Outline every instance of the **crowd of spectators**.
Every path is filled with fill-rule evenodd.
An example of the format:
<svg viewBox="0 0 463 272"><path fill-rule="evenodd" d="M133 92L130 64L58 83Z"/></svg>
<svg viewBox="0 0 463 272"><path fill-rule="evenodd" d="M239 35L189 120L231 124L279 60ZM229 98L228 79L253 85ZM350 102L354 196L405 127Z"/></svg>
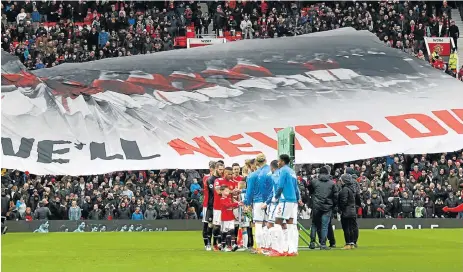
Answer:
<svg viewBox="0 0 463 272"><path fill-rule="evenodd" d="M24 172L2 169L2 216L6 216L8 220L33 220L40 219L63 220L95 220L130 219L134 220L155 219L199 219L202 205L203 191L202 179L206 172L198 170L125 171L93 176L39 176ZM333 165L331 173L333 180L338 183L341 175L346 167L352 168L361 193L362 203L358 210L358 218L426 218L463 217L456 214L447 214L442 211L443 206L454 207L463 203L463 150L454 153L412 156L397 155ZM299 217L310 218L311 197L307 189L309 183L317 177L320 165L299 165L298 178L302 199L305 204L300 210Z"/></svg>
<svg viewBox="0 0 463 272"><path fill-rule="evenodd" d="M27 1L2 1L2 49L18 56L28 69L40 69L46 67L52 67L65 62L82 62L114 57L146 54L174 49L174 37L185 36L186 27L193 25L198 36L208 32L209 24L220 37L225 32L235 33L240 30L243 38L269 38L298 35L346 27L353 27L359 30L368 30L374 33L388 46L402 50L421 59L427 59L424 36L450 36L456 39L459 34L458 27L452 23L450 7L441 3L430 6L423 2L400 1L362 2L300 2L278 1L207 1L208 10L201 10L201 5L193 1L168 1L164 2L146 1ZM50 22L57 23L48 29L44 24Z"/></svg>

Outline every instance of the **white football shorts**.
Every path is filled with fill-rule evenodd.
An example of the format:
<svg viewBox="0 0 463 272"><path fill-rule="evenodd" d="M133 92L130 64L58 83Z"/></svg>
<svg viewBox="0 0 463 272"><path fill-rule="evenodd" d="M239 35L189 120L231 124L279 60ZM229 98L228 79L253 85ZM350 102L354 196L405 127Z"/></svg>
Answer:
<svg viewBox="0 0 463 272"><path fill-rule="evenodd" d="M221 224L221 210L213 210L213 217L212 224L218 226L222 225Z"/></svg>
<svg viewBox="0 0 463 272"><path fill-rule="evenodd" d="M258 202L253 204L253 221L256 222L261 222L266 221L266 210L261 208L263 204L262 202Z"/></svg>
<svg viewBox="0 0 463 272"><path fill-rule="evenodd" d="M296 214L297 212L297 203L283 202L279 202L276 208L275 214L275 218L277 218L287 220L294 217L295 205L296 207Z"/></svg>

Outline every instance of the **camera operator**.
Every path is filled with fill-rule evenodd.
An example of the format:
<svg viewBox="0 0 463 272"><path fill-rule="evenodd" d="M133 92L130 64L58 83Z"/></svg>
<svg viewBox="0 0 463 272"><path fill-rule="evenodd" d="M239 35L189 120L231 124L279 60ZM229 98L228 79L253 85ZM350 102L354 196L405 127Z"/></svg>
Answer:
<svg viewBox="0 0 463 272"><path fill-rule="evenodd" d="M329 170L326 166L320 167L319 178L313 180L309 185L308 188L312 196L313 208L312 231L316 232L317 229L321 229L320 242L320 250L328 250L332 248L326 247L326 242L329 228L331 227L330 222L333 210L337 206L338 196L338 192L336 184L334 183L329 174ZM310 248L314 248L315 247L311 241Z"/></svg>

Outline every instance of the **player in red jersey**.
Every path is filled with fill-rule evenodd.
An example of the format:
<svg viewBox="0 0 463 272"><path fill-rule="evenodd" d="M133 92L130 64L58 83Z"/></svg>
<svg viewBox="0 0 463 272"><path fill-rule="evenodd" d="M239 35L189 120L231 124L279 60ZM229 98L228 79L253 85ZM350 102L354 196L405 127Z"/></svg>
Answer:
<svg viewBox="0 0 463 272"><path fill-rule="evenodd" d="M216 168L214 174L209 178L208 183L210 187L212 185L213 194L209 193L209 204L211 200L210 196L213 196L212 202L213 204L213 217L212 221L213 229L213 243L214 251L219 250L218 245L221 244L221 212L220 200L221 196L220 195L221 191L220 188L221 184L225 180L222 178L224 174L224 166L221 162L216 162Z"/></svg>
<svg viewBox="0 0 463 272"><path fill-rule="evenodd" d="M233 163L232 168L233 178L232 178L233 180L236 184L237 187L239 184L243 179L243 178L240 174L241 170L240 165L237 163Z"/></svg>
<svg viewBox="0 0 463 272"><path fill-rule="evenodd" d="M235 202L231 196L231 191L229 186L225 184L221 186L221 197L220 201L221 207L221 218L222 224L221 228L223 238L225 235L225 242L222 243L227 246L223 246L223 251L228 252L232 251L236 251L237 248L235 239L233 235L234 230L235 216L233 210L242 204L238 202Z"/></svg>
<svg viewBox="0 0 463 272"><path fill-rule="evenodd" d="M203 208L202 212L203 216L202 223L203 221L203 230L202 234L206 251L210 251L212 249L211 246L212 230L213 224L212 226L213 212L212 201L209 201L209 193L213 186L209 186L208 181L210 177L214 172L216 167L216 161L209 161L209 167L210 173L204 176L203 181L203 189L204 195L203 204Z"/></svg>
<svg viewBox="0 0 463 272"><path fill-rule="evenodd" d="M227 186L232 193L236 193L238 190L234 183L232 179L233 176L231 167L228 167L223 170L223 178L216 179L215 184L214 207L214 216L213 220L214 230L214 236L220 235L221 244L223 249L226 241L226 236L220 230L222 220L220 215L221 211L221 200L220 202L221 194L221 186ZM214 243L214 250L220 249ZM233 199L231 194L226 197ZM216 211L220 211L217 214Z"/></svg>

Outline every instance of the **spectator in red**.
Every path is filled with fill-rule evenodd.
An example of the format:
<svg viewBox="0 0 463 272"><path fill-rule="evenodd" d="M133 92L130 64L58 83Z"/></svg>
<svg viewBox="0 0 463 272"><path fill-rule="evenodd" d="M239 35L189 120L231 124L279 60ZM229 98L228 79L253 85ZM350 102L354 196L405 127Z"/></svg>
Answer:
<svg viewBox="0 0 463 272"><path fill-rule="evenodd" d="M24 215L23 218L26 221L32 221L33 219L33 215L31 211L31 208L29 207L27 207Z"/></svg>
<svg viewBox="0 0 463 272"><path fill-rule="evenodd" d="M415 180L419 180L419 177L420 179L422 173L421 172L419 169L418 165L416 165L412 168L414 169L410 172L410 174Z"/></svg>

